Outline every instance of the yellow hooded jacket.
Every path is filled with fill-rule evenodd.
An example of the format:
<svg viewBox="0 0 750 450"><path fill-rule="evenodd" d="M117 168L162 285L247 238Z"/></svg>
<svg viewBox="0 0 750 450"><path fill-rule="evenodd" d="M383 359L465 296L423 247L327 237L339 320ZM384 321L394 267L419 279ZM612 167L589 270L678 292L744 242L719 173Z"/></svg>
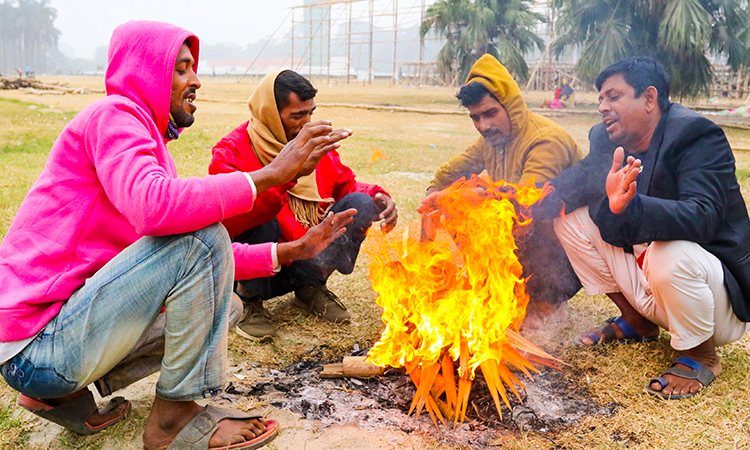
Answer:
<svg viewBox="0 0 750 450"><path fill-rule="evenodd" d="M575 141L566 131L549 119L533 113L529 111L521 95L519 87L505 67L490 55L484 54L474 65L465 83L478 82L485 86L497 99L506 110L510 119L512 139L503 150L490 146L482 136L463 153L453 157L437 171L430 187L442 190L460 178L482 173L486 169L490 177L496 181L503 180L516 184L526 184L533 177L537 183L553 178L582 159L583 155Z"/></svg>

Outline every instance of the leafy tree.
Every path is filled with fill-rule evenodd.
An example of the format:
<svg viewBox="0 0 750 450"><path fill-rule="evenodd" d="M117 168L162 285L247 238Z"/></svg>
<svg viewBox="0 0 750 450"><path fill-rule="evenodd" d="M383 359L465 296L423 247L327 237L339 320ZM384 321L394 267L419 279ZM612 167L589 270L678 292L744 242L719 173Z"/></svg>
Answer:
<svg viewBox="0 0 750 450"><path fill-rule="evenodd" d="M437 63L439 72L445 81L451 84L456 84L463 81L477 59L486 53L493 55L519 78L525 80L528 76L528 68L523 56L535 47L541 50L545 47L544 41L529 29L546 20L543 16L530 10L533 2L529 0L438 0L426 10L425 17L420 27L420 33L422 37L432 30L439 36L445 37L446 41L439 53Z"/></svg>
<svg viewBox="0 0 750 450"><path fill-rule="evenodd" d="M31 66L33 70L43 71L47 69L47 62L51 53L57 51L57 43L60 33L53 25L57 15L56 10L50 6L49 0L16 0L18 1L0 1L0 72L10 72L17 68L22 69L27 65Z"/></svg>
<svg viewBox="0 0 750 450"><path fill-rule="evenodd" d="M553 52L558 56L567 48L576 45L581 47L580 57L575 67L576 73L585 81L593 82L598 74L610 64L624 58L639 55L651 56L661 61L672 77L672 93L679 97L694 97L707 92L712 80L713 72L710 56L723 57L734 70L750 64L750 26L747 0L556 0L552 2L560 12L559 29L562 33L553 45Z"/></svg>

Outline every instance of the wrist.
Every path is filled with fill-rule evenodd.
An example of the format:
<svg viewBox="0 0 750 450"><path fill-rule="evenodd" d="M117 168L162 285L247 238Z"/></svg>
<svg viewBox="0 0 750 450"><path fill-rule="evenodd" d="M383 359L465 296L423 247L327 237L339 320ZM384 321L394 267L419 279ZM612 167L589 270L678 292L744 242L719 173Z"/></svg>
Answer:
<svg viewBox="0 0 750 450"><path fill-rule="evenodd" d="M251 173L251 175L255 183L258 193L263 192L271 188L288 182L289 180L283 178L281 173L271 164L270 164L256 171Z"/></svg>
<svg viewBox="0 0 750 450"><path fill-rule="evenodd" d="M289 242L279 243L277 247L277 253L278 263L281 265L289 263L298 260L302 259L306 259L303 254L302 247L298 239L295 241Z"/></svg>

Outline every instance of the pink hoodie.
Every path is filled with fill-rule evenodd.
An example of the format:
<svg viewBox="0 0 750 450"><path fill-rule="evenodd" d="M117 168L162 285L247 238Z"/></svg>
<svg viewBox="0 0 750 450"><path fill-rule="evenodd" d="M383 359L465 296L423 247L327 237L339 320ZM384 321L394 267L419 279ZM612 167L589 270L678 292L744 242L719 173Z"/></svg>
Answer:
<svg viewBox="0 0 750 450"><path fill-rule="evenodd" d="M75 290L112 258L142 236L169 235L194 231L252 209L253 199L252 188L241 172L186 179L177 178L176 166L163 137L167 129L174 62L183 41L190 39L193 58L198 61L199 41L192 33L165 23L132 20L114 30L109 49L109 64L106 76L107 96L84 109L69 123L55 142L43 171L23 201L0 247L0 342L18 341L34 335L52 319ZM233 244L237 279L272 275L271 243L254 246Z"/></svg>

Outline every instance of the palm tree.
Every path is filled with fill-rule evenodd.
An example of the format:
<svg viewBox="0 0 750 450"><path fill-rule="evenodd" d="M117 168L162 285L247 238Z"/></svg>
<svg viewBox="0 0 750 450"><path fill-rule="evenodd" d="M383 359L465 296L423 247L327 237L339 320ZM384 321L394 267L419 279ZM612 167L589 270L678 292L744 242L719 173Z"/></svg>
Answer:
<svg viewBox="0 0 750 450"><path fill-rule="evenodd" d="M531 0L439 0L428 8L420 28L421 38L432 30L438 35L445 38L446 42L438 54L438 70L442 78L450 84L456 84L465 78L473 65L480 56L486 53L493 55L520 79L526 79L528 75L528 68L523 56L535 47L544 50L544 41L529 29L545 20L543 16L530 10Z"/></svg>
<svg viewBox="0 0 750 450"><path fill-rule="evenodd" d="M593 82L600 71L615 61L635 55L651 56L661 61L672 77L672 93L678 97L693 97L707 92L714 72L708 56L721 56L735 70L750 64L750 35L746 0L554 0L552 5L560 11L560 36L553 45L554 54L559 55L567 48L576 45L581 48L581 55L575 67L576 73L585 81Z"/></svg>
<svg viewBox="0 0 750 450"><path fill-rule="evenodd" d="M9 72L16 68L23 68L26 64L37 70L46 71L50 52L55 52L60 33L53 25L57 15L56 10L50 6L49 0L16 0L18 1L0 1L0 72Z"/></svg>

